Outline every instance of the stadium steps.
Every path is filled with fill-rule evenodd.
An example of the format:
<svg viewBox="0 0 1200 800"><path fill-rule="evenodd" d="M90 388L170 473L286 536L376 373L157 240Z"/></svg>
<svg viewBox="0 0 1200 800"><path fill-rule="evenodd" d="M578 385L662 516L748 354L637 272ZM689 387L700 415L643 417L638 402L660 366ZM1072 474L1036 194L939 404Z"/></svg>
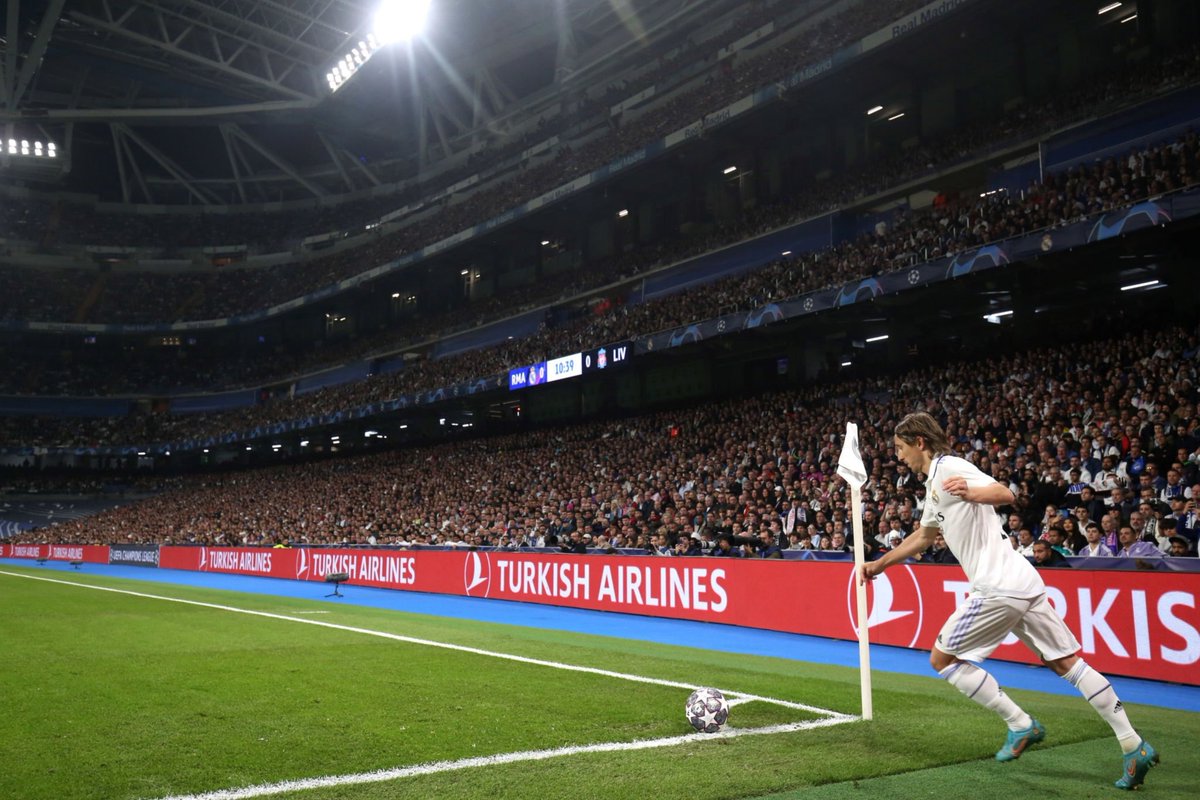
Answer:
<svg viewBox="0 0 1200 800"><path fill-rule="evenodd" d="M95 281L89 289L86 295L77 308L73 316L73 322L80 323L85 322L89 313L101 296L109 278L108 272L99 272Z"/></svg>

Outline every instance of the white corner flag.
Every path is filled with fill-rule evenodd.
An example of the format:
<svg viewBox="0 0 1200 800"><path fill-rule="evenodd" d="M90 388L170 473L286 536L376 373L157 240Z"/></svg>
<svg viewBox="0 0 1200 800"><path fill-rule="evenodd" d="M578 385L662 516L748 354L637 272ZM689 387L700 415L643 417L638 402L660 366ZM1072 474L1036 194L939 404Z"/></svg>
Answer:
<svg viewBox="0 0 1200 800"><path fill-rule="evenodd" d="M861 487L866 483L868 475L859 450L857 424L848 421L844 442L837 466L837 473L854 489L861 491Z"/></svg>
<svg viewBox="0 0 1200 800"><path fill-rule="evenodd" d="M868 475L859 449L857 424L847 421L846 434L837 467L837 474L845 480L851 489L852 526L854 537L855 586L856 590L859 650L860 658L860 679L862 714L864 720L873 720L869 649L869 628L867 608L866 587L857 581L857 576L865 561L863 544L864 536L862 514L862 486L866 483Z"/></svg>

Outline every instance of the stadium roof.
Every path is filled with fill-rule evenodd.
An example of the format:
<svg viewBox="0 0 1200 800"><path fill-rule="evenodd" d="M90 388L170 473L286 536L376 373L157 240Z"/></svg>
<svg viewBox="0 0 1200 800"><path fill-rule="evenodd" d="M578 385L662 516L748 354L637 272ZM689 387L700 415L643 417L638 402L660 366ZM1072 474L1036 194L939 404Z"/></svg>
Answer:
<svg viewBox="0 0 1200 800"><path fill-rule="evenodd" d="M670 4L639 0L434 0L426 35L412 45L386 49L338 92L330 94L326 72L370 31L375 0L7 0L0 43L0 132L4 137L56 143L56 162L6 158L0 166L0 180L94 194L111 201L207 205L321 198L363 190L410 175L416 166L470 150L486 139L502 145L582 84L601 82L634 52L740 5L736 0L691 0Z"/></svg>

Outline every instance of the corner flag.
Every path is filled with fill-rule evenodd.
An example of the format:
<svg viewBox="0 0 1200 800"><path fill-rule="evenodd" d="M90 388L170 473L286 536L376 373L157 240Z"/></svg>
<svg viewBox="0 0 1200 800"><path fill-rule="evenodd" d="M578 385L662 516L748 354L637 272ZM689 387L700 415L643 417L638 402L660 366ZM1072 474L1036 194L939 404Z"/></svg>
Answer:
<svg viewBox="0 0 1200 800"><path fill-rule="evenodd" d="M867 472L859 450L857 424L848 421L844 442L837 466L837 474L843 478L853 489L860 489L867 481Z"/></svg>
<svg viewBox="0 0 1200 800"><path fill-rule="evenodd" d="M862 515L862 486L866 483L868 475L859 449L857 425L847 421L846 434L837 467L837 474L845 480L851 489L851 516L854 539L854 554L855 572L857 576L865 560L863 544L865 540ZM873 717L871 686L866 587L855 579L856 593L857 625L860 660L860 678L862 718L870 721Z"/></svg>

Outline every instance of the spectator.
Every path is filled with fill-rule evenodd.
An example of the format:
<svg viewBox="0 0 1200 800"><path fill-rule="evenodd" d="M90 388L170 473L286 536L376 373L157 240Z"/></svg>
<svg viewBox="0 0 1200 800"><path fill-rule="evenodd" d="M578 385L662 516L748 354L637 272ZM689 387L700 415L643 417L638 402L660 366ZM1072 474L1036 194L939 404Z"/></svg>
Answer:
<svg viewBox="0 0 1200 800"><path fill-rule="evenodd" d="M1085 532L1086 544L1076 553L1080 556L1098 557L1099 556L1113 556L1112 551L1104 544L1100 526L1094 522L1089 522L1085 528Z"/></svg>
<svg viewBox="0 0 1200 800"><path fill-rule="evenodd" d="M1071 567L1069 563L1056 548L1051 547L1048 542L1042 540L1034 541L1033 548L1033 565L1039 568Z"/></svg>

